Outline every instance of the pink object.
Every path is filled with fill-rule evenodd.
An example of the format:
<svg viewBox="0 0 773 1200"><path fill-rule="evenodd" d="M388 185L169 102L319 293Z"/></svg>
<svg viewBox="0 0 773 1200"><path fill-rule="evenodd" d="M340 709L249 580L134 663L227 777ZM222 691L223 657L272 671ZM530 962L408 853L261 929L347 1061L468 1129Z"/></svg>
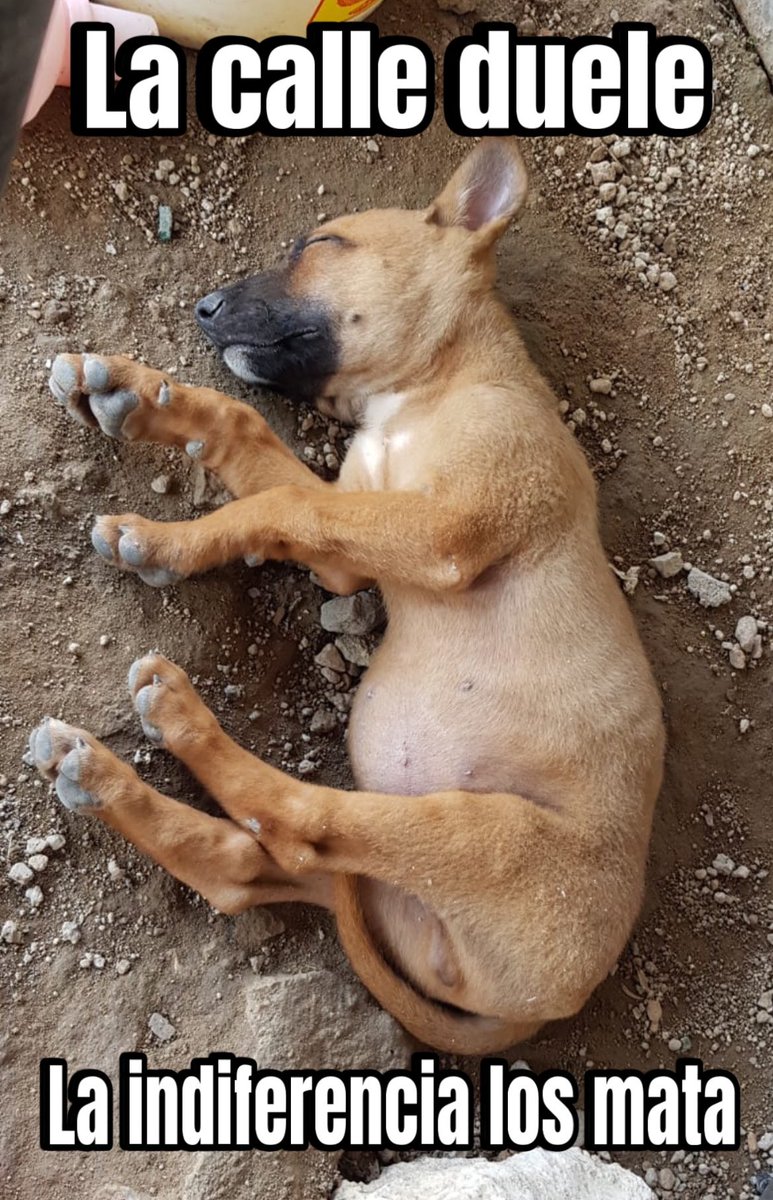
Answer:
<svg viewBox="0 0 773 1200"><path fill-rule="evenodd" d="M25 123L35 117L55 86L70 86L70 26L76 22L87 21L108 23L114 26L116 49L129 38L137 36L158 36L158 29L154 20L147 16L83 0L54 0L54 5L44 41L24 118Z"/></svg>

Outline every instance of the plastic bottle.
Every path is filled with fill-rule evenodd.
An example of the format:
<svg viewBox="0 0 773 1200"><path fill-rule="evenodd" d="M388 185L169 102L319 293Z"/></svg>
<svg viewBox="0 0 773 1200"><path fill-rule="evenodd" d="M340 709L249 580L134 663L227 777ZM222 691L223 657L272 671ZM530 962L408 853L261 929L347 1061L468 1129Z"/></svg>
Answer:
<svg viewBox="0 0 773 1200"><path fill-rule="evenodd" d="M152 17L145 14L90 2L86 0L55 0L24 118L25 124L35 116L55 86L70 86L70 26L77 21L94 21L108 23L114 25L116 48L129 38L137 36L157 36L158 28Z"/></svg>
<svg viewBox="0 0 773 1200"><path fill-rule="evenodd" d="M162 34L188 46L197 48L214 36L238 35L260 40L273 35L303 36L309 23L313 21L340 21L363 20L377 9L382 0L117 0L118 6L139 10L155 19Z"/></svg>

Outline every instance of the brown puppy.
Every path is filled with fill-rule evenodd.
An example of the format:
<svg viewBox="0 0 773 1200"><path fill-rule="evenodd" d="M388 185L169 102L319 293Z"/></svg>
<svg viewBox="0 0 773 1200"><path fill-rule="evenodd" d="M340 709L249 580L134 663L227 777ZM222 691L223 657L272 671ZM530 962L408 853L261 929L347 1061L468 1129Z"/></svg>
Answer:
<svg viewBox="0 0 773 1200"><path fill-rule="evenodd" d="M223 807L229 819L216 819L157 793L87 733L50 719L32 737L32 756L70 809L94 813L226 913L273 901L296 899L332 907L354 968L376 997L421 1041L447 1051L483 1054L530 1036L546 1021L575 1014L621 953L640 905L652 812L660 784L664 739L658 695L633 624L599 540L594 482L494 288L496 242L524 201L528 181L520 154L512 142L488 140L473 151L437 200L425 212L376 211L334 220L301 244L285 271L235 285L201 301L199 319L232 368L245 378L316 394L321 409L359 426L337 483L324 483L296 459L252 408L213 391L191 388L127 359L63 356L54 365L51 390L74 415L114 436L184 447L220 476L237 500L193 522L158 523L133 515L99 518L93 544L116 565L158 585L243 557L304 562L340 593L377 581L386 601L390 624L352 708L349 738L358 791L352 793L296 781L241 749L227 737L180 669L154 655L132 668L130 687L147 735L180 758Z"/></svg>

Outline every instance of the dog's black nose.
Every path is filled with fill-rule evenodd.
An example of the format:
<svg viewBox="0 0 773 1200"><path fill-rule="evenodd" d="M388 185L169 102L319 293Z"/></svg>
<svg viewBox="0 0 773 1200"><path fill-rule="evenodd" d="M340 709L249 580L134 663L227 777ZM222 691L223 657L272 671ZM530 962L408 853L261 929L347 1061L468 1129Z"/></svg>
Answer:
<svg viewBox="0 0 773 1200"><path fill-rule="evenodd" d="M222 309L225 303L225 299L222 292L216 291L206 296L197 303L195 311L197 320L201 326L206 327L212 323Z"/></svg>

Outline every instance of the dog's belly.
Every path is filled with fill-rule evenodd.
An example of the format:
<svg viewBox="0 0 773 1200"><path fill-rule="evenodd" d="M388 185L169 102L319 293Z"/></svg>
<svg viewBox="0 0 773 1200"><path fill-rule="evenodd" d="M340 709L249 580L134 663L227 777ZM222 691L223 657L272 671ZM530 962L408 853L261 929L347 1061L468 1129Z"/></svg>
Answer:
<svg viewBox="0 0 773 1200"><path fill-rule="evenodd" d="M472 792L513 791L524 783L521 770L512 757L512 746L502 735L498 698L485 694L486 686L471 678L452 680L438 690L437 682L414 675L416 689L406 686L406 673L396 664L394 668L374 668L363 680L352 711L349 734L349 750L356 782L359 789L406 795L421 795L455 788Z"/></svg>
<svg viewBox="0 0 773 1200"><path fill-rule="evenodd" d="M414 656L412 670L389 655L386 662L379 656L361 684L352 713L349 735L350 755L357 785L360 789L410 796L452 789L474 792L523 792L524 770L502 735L501 707L491 680L463 671L461 678L452 677L446 667L438 673L429 657L422 671ZM363 909L370 931L396 969L426 996L475 1011L477 978L468 977L466 967L472 952L459 942L459 930L449 929L443 916L413 895L378 880L364 879L361 885ZM410 853L410 812L406 813L406 853Z"/></svg>

